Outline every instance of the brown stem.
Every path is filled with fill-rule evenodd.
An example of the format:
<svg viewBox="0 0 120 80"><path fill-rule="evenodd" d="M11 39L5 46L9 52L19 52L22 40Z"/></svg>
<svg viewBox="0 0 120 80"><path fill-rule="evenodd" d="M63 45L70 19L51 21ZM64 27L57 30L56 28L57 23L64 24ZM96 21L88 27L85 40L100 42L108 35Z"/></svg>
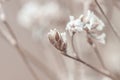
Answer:
<svg viewBox="0 0 120 80"><path fill-rule="evenodd" d="M63 54L63 55L76 61L81 63L95 71L103 75L104 76L106 76L112 79L113 80L118 80L116 79L110 75L104 72L103 71L96 68L82 60L80 58L78 59L67 54Z"/></svg>
<svg viewBox="0 0 120 80"><path fill-rule="evenodd" d="M95 2L98 7L105 18L106 20L109 24L113 32L116 36L118 39L119 40L120 40L120 36L118 34L115 29L115 27L113 27L113 26L106 15L105 14L105 13L102 8L99 4L97 0L95 0Z"/></svg>
<svg viewBox="0 0 120 80"><path fill-rule="evenodd" d="M112 74L110 72L110 75L98 69L87 63L80 59L79 55L78 57L78 53L75 49L74 42L73 38L74 39L75 34L73 34L71 38L72 46L74 51L76 55L76 58L73 57L67 54L64 55L66 56L73 59L82 63L88 67L103 75L104 75L114 80L118 80L115 78L114 78ZM97 48L98 47L94 47L94 49L98 58L99 59L102 66L102 67L108 71L105 67L103 61ZM93 41L92 43L90 39L91 46L93 43Z"/></svg>

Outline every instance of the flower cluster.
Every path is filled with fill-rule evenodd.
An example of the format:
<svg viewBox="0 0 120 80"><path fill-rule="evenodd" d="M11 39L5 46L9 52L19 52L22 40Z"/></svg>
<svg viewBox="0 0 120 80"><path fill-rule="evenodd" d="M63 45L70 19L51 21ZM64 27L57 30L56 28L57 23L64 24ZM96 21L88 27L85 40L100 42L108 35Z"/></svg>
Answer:
<svg viewBox="0 0 120 80"><path fill-rule="evenodd" d="M55 29L51 30L50 31L48 34L48 37L52 45L56 48L61 51L66 51L67 46L66 39L66 33L65 32L61 33L60 33Z"/></svg>
<svg viewBox="0 0 120 80"><path fill-rule="evenodd" d="M97 35L99 34L97 33L102 31L104 27L104 23L92 12L88 11L87 15L82 15L78 18L76 19L72 16L70 16L70 20L67 24L66 26L66 30L68 31L71 36L75 34L76 32L80 32L85 31L87 34L88 43L93 46L94 45L93 43L93 39L94 39L103 44L105 44L105 40L106 34L104 33L100 34L102 35ZM64 33L59 33L55 28L54 30L50 30L49 34L48 32L48 37L53 46L57 48L58 50L62 51L66 51L67 46L66 39L66 35L65 31Z"/></svg>
<svg viewBox="0 0 120 80"><path fill-rule="evenodd" d="M104 24L93 12L89 11L88 11L87 15L82 15L78 18L76 19L75 20L73 16L70 16L70 20L67 24L66 29L70 34L71 35L72 35L77 32L79 32L86 31L86 32L90 39L91 38L95 39L99 42L105 44L105 40L104 39L106 35L107 34L103 33L100 35L97 34L97 32L99 32L103 30L104 26Z"/></svg>

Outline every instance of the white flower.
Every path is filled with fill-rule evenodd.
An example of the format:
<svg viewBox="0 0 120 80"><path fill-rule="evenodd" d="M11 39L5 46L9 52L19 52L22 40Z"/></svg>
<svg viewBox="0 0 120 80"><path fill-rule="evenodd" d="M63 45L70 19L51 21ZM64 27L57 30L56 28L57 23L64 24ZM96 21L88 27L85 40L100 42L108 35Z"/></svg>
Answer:
<svg viewBox="0 0 120 80"><path fill-rule="evenodd" d="M70 20L67 24L66 27L67 32L68 31L71 36L72 36L73 33L76 32L74 24L74 16L70 16L70 18L69 16Z"/></svg>
<svg viewBox="0 0 120 80"><path fill-rule="evenodd" d="M103 34L99 36L98 34L97 36L98 31L102 31L105 26L103 22L101 22L103 21L99 19L93 12L89 11L88 11L87 15L82 15L78 18L76 19L72 16L70 16L70 21L67 23L66 30L70 32L68 33L72 36L74 33L79 32L86 31L86 33L90 36L92 37L90 38L93 38L97 40L99 40L97 41L103 44L105 44L105 39L104 39L106 36L104 32Z"/></svg>
<svg viewBox="0 0 120 80"><path fill-rule="evenodd" d="M74 20L74 16L69 16L70 21L73 21Z"/></svg>
<svg viewBox="0 0 120 80"><path fill-rule="evenodd" d="M99 31L102 31L105 25L104 24L101 20L97 21L99 22L99 25L95 28Z"/></svg>
<svg viewBox="0 0 120 80"><path fill-rule="evenodd" d="M81 20L80 18L79 18L75 20L73 16L70 16L70 22L67 23L66 30L69 31L70 35L71 35L76 32L80 32L84 30L83 29L84 24ZM82 18L82 17L81 16L81 18Z"/></svg>
<svg viewBox="0 0 120 80"><path fill-rule="evenodd" d="M99 31L103 30L104 26L104 24L93 12L89 11L88 12L86 18L87 22L86 25L88 25L84 27L86 27L90 30L93 29L95 29Z"/></svg>
<svg viewBox="0 0 120 80"><path fill-rule="evenodd" d="M107 34L103 33L101 35L96 37L96 38L100 43L105 44L106 43L105 39L106 35Z"/></svg>
<svg viewBox="0 0 120 80"><path fill-rule="evenodd" d="M105 38L106 38L106 34L104 33L100 34L102 35L92 34L90 34L91 38L97 39L96 40L100 43L105 44L106 43Z"/></svg>

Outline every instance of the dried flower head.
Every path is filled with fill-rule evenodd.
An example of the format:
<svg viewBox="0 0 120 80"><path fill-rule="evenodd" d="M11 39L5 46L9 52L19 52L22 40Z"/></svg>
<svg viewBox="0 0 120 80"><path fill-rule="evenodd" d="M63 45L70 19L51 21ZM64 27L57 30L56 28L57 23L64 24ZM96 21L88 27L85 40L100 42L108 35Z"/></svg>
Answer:
<svg viewBox="0 0 120 80"><path fill-rule="evenodd" d="M105 44L105 39L106 35L107 34L103 33L100 35L98 35L98 32L102 31L105 26L104 24L93 12L89 11L88 12L86 17L85 15L86 25L84 26L84 30L88 33L86 34L90 36L88 37L92 39L90 40L94 39L103 44Z"/></svg>
<svg viewBox="0 0 120 80"><path fill-rule="evenodd" d="M87 24L83 27L86 28L89 30L95 29L99 31L103 30L104 26L104 24L93 12L89 11L88 12L87 14L84 18L85 21L86 19L86 23L84 24Z"/></svg>
<svg viewBox="0 0 120 80"><path fill-rule="evenodd" d="M67 46L66 39L66 33L65 32L61 33L60 33L55 29L51 30L50 31L48 34L48 37L52 45L56 48L61 51L66 51Z"/></svg>
<svg viewBox="0 0 120 80"><path fill-rule="evenodd" d="M70 23L69 21L66 27L66 30L69 31L70 35L72 35L77 32L79 32L86 31L86 32L89 37L89 39L90 37L92 41L92 38L97 40L99 42L105 44L105 40L106 34L104 33L105 34L98 35L98 32L102 31L105 26L103 22L101 22L103 21L99 19L93 12L89 11L88 11L87 15L82 15L78 18L76 19L75 20L73 16L70 16Z"/></svg>
<svg viewBox="0 0 120 80"><path fill-rule="evenodd" d="M70 21L67 23L66 30L70 33L71 37L74 33L79 32L83 30L83 26L84 24L81 20L82 17L79 18L81 19L77 19L75 20L73 16L70 16Z"/></svg>

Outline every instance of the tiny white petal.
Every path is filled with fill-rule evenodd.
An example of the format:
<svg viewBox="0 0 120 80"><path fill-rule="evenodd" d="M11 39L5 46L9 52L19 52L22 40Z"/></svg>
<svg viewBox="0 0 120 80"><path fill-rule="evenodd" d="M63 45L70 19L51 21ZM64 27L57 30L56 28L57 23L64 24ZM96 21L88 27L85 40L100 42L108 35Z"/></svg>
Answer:
<svg viewBox="0 0 120 80"><path fill-rule="evenodd" d="M79 18L80 20L85 16L83 14L82 15L81 14Z"/></svg>
<svg viewBox="0 0 120 80"><path fill-rule="evenodd" d="M69 16L70 21L73 21L74 20L74 16Z"/></svg>
<svg viewBox="0 0 120 80"><path fill-rule="evenodd" d="M105 39L106 35L107 34L103 33L101 35L97 37L97 39L100 43L105 44L106 43Z"/></svg>
<svg viewBox="0 0 120 80"><path fill-rule="evenodd" d="M62 32L61 35L64 42L66 43L67 39L66 38L66 32Z"/></svg>
<svg viewBox="0 0 120 80"><path fill-rule="evenodd" d="M99 25L95 28L99 31L103 30L104 26L105 26L103 22L100 20L99 21Z"/></svg>

